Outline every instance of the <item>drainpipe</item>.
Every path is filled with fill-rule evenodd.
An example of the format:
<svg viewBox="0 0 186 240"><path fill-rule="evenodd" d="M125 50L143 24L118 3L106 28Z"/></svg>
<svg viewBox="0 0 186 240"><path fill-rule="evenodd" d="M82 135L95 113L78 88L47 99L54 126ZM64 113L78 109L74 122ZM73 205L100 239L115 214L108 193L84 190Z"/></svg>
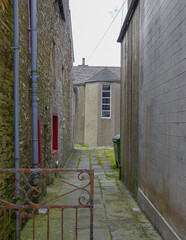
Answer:
<svg viewBox="0 0 186 240"><path fill-rule="evenodd" d="M37 80L38 76L37 75L37 39L36 20L36 13L37 9L36 8L36 4L37 0L31 0L31 70L32 90L32 144L33 162L34 168L38 168L38 125L37 121L38 113L38 106L37 91L38 87Z"/></svg>
<svg viewBox="0 0 186 240"><path fill-rule="evenodd" d="M13 13L14 29L13 27L14 35L14 45L12 49L14 50L14 145L15 163L15 168L18 169L19 169L19 26L18 19L19 15L18 6L18 0L14 0L13 3ZM16 239L18 239L19 221L19 214L17 210L16 212ZM16 185L19 189L19 180L20 178L19 173L15 173L15 177ZM18 190L16 190L16 196L20 195L19 194Z"/></svg>

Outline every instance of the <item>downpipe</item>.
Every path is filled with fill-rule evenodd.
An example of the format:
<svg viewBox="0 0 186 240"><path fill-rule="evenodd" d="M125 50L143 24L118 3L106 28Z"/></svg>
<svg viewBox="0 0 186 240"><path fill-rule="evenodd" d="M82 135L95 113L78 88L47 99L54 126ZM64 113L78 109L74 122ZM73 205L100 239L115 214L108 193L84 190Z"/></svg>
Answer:
<svg viewBox="0 0 186 240"><path fill-rule="evenodd" d="M32 142L33 162L34 168L38 168L38 129L37 118L38 114L37 91L38 87L37 86L37 42L36 19L36 0L31 0L31 47L32 45L31 54L31 68L32 90L32 138L33 138ZM18 18L19 20L18 0L13 0L13 13L14 29L13 27L14 35L14 45L12 48L14 51L14 142L15 164L15 168L18 169L20 168L19 151L19 23ZM20 196L19 195L19 187L20 177L19 173L15 173L16 190L16 197ZM19 214L16 210L16 239L19 239Z"/></svg>
<svg viewBox="0 0 186 240"><path fill-rule="evenodd" d="M14 52L14 146L15 164L15 168L18 169L20 168L19 157L19 24L18 20L19 16L18 4L18 0L14 0L13 3L13 17L14 25L13 29L14 35L14 45L12 48ZM19 173L15 173L15 184L16 182L15 189L16 197L20 196L19 195L19 183L20 177ZM16 239L20 238L19 237L19 214L17 210L16 212Z"/></svg>
<svg viewBox="0 0 186 240"><path fill-rule="evenodd" d="M36 6L37 2L36 0L31 0L31 71L32 91L32 148L33 160L33 164L34 168L38 168L38 124L37 120L38 116L38 101L37 97L38 87L37 65L37 34L36 23L37 21L36 16L37 10Z"/></svg>

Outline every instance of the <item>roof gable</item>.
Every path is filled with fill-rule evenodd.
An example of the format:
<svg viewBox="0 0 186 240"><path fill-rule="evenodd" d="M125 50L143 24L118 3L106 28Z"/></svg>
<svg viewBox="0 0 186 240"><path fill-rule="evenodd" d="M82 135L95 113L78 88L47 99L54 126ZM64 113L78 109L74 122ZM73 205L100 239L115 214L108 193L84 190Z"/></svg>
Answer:
<svg viewBox="0 0 186 240"><path fill-rule="evenodd" d="M112 72L107 68L105 68L103 69L88 80L87 82L92 82L99 81L103 82L108 81L120 81L119 77Z"/></svg>
<svg viewBox="0 0 186 240"><path fill-rule="evenodd" d="M92 66L84 65L81 65L77 66L73 66L72 72L73 78L73 84L76 85L83 85L88 82L89 82L89 80L102 70L106 68L110 71L117 76L117 79L120 79L120 67L101 66Z"/></svg>

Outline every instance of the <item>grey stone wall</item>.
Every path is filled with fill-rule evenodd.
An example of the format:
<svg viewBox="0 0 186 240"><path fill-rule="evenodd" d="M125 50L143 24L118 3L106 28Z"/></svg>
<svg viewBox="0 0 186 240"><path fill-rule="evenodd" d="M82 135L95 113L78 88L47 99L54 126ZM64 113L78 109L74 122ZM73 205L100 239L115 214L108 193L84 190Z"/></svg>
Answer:
<svg viewBox="0 0 186 240"><path fill-rule="evenodd" d="M64 1L65 14L65 20L62 19L59 8L58 2L46 1L48 2L38 1L37 4L37 32L38 58L37 62L38 80L38 115L40 116L41 134L42 167L55 167L55 161L59 160L61 166L69 154L73 147L72 137L71 139L72 131L72 76L71 78L72 61L70 58L70 31L71 31L69 23L70 17L68 1ZM19 1L19 13L20 35L20 152L21 166L28 167L32 166L32 156L31 147L32 141L31 116L31 82L29 77L31 69L31 56L28 50L28 10L27 1ZM58 152L54 157L52 154L52 112L56 112L58 115ZM45 110L47 105L50 110Z"/></svg>
<svg viewBox="0 0 186 240"><path fill-rule="evenodd" d="M14 86L13 75L13 52L10 48L13 44L13 3L8 1L0 1L0 18L1 22L0 27L0 81L0 168L13 168L14 166L14 129L14 114L13 90ZM14 190L14 178L11 177L3 178L1 173L0 178L0 196L7 201L12 201L13 194ZM7 225L7 239L15 239L12 229L15 229L15 215L12 213L8 213L7 216L10 220ZM3 214L1 209L0 211L0 239L4 238L3 237L2 228L3 230Z"/></svg>
<svg viewBox="0 0 186 240"><path fill-rule="evenodd" d="M38 115L40 116L41 138L41 151L42 167L55 167L55 163L58 159L61 167L69 155L73 148L72 129L72 78L71 76L72 62L70 50L71 36L69 1L63 1L65 12L65 20L63 19L58 5L58 1L37 1L37 33L38 57L37 61L38 79ZM14 120L13 83L13 53L10 47L13 46L13 5L12 1L4 0L0 2L0 51L1 55L0 68L0 168L14 168L14 133L13 124ZM19 100L20 104L19 113L20 122L19 126L20 138L20 167L25 168L32 168L32 133L31 90L31 56L29 52L28 21L28 3L24 0L19 0L19 48L20 52L19 91L20 96ZM13 179L7 179L5 180L0 180L0 196L12 202L14 188ZM52 112L58 113L58 153L52 156ZM11 239L10 235L14 230L14 222L7 227L8 239ZM0 224L2 227L2 219L0 214ZM45 109L48 105L48 110Z"/></svg>
<svg viewBox="0 0 186 240"><path fill-rule="evenodd" d="M186 170L186 143L185 139L186 125L186 51L185 43L186 41L185 29L186 23L186 6L185 1L173 0L166 0L162 1L158 0L145 0L140 2L140 10L141 14L140 21L141 38L140 53L140 87L139 91L140 99L139 117L140 129L139 136L140 140L139 153L140 168L139 173L139 185L142 191L182 239L186 239L186 180L185 176ZM163 232L165 239L177 239L168 237Z"/></svg>

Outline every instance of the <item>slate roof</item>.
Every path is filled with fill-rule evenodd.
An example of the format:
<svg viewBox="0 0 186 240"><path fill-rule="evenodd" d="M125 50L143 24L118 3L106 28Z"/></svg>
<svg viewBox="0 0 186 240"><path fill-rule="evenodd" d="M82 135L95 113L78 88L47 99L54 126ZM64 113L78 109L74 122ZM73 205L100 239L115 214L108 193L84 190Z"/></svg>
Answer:
<svg viewBox="0 0 186 240"><path fill-rule="evenodd" d="M120 67L115 67L97 66L80 65L78 66L73 66L72 72L73 74L73 84L76 85L83 85L87 82L104 81L120 81Z"/></svg>
<svg viewBox="0 0 186 240"><path fill-rule="evenodd" d="M112 72L107 68L105 68L99 72L87 81L90 82L103 81L101 82L107 81L111 82L116 81L120 81L120 79L117 75Z"/></svg>

